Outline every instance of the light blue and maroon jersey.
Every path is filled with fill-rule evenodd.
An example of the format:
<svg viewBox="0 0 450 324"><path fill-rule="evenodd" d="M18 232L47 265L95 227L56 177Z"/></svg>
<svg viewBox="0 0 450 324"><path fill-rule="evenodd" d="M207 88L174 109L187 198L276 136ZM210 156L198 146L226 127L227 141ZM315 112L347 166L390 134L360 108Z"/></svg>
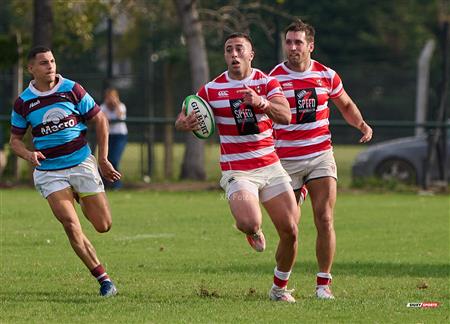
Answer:
<svg viewBox="0 0 450 324"><path fill-rule="evenodd" d="M43 153L46 159L40 161L42 165L36 168L40 170L56 170L69 168L77 165L84 161L91 153L89 146L85 137L87 127L85 123L96 115L100 109L91 96L77 83L57 75L59 80L54 88L46 92L41 92L35 88L32 81L27 88L16 101L11 116L11 133L18 135L26 134L27 127L31 125L34 149Z"/></svg>

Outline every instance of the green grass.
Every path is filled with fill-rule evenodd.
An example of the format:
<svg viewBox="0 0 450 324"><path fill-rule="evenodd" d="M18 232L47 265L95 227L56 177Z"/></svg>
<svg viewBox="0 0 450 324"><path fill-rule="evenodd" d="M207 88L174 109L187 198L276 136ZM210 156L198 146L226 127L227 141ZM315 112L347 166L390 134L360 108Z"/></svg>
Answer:
<svg viewBox="0 0 450 324"><path fill-rule="evenodd" d="M98 285L72 251L61 227L51 214L46 202L34 190L0 190L0 250L1 254L0 293L0 323L26 322L41 323L107 323L232 323L442 323L449 322L449 198L445 196L419 196L411 194L360 194L340 193L336 209L336 226L338 245L333 272L336 301L318 301L313 296L316 265L314 250L315 234L310 203L304 205L300 229L300 246L298 258L290 282L298 302L294 305L269 302L267 296L272 278L277 237L270 221L264 215L264 225L268 246L264 253L253 252L242 235L233 228L233 221L221 192L113 192L109 194L114 220L113 230L106 234L97 234L83 217L82 222L84 229L120 290L120 295L112 299L103 299L97 296ZM406 308L406 303L432 301L441 303L440 307L433 309Z"/></svg>

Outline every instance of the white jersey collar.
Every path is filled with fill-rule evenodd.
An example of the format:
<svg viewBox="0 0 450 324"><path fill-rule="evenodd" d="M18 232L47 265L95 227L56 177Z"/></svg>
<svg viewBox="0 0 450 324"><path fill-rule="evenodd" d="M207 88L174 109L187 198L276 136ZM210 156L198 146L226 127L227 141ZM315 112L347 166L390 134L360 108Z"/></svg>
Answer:
<svg viewBox="0 0 450 324"><path fill-rule="evenodd" d="M234 79L230 78L228 71L225 72L225 76L228 82L237 84L241 85L245 85L247 84L253 79L256 72L256 69L254 68L252 68L252 70L251 74L247 77L241 80Z"/></svg>
<svg viewBox="0 0 450 324"><path fill-rule="evenodd" d="M56 85L51 89L47 91L43 92L40 91L34 87L35 81L36 80L31 80L29 84L29 88L32 93L38 96L46 96L55 93L59 88L63 82L64 78L59 74L56 74L56 78L58 78L58 81Z"/></svg>
<svg viewBox="0 0 450 324"><path fill-rule="evenodd" d="M287 72L291 74L299 74L306 73L311 71L313 66L315 62L316 61L312 59L310 60L310 64L309 66L305 71L301 72L292 70L287 67L287 61L283 62L282 64L282 68Z"/></svg>

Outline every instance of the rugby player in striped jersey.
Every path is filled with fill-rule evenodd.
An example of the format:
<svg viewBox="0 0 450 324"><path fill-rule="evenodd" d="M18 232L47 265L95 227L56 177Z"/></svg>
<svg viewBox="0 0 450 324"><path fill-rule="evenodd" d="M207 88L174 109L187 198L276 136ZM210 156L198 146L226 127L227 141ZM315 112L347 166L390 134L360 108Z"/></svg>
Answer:
<svg viewBox="0 0 450 324"><path fill-rule="evenodd" d="M362 135L359 142L366 143L372 139L372 129L364 120L357 106L345 91L340 77L335 71L312 59L311 54L314 49L314 40L315 32L314 27L299 20L286 27L285 36L285 53L288 61L280 63L270 72L270 76L275 77L280 83L289 102L291 110L291 124L287 125L278 123L274 125L274 133L276 140L276 151L284 168L292 178L292 184L297 200L301 200L305 184L311 198L315 224L317 229L316 252L319 268L316 279L316 296L321 299L334 299L330 288L332 276L331 271L336 245L336 240L333 215L336 198L336 191L337 171L331 143L331 134L329 128L329 113L328 100L331 99L345 119L347 123L361 131Z"/></svg>
<svg viewBox="0 0 450 324"><path fill-rule="evenodd" d="M236 227L245 234L250 245L257 251L262 252L265 248L265 238L261 229L262 217L259 201L264 206L277 230L280 239L276 253L276 264L273 283L268 296L273 301L295 302L292 291L287 289L288 280L296 258L299 215L289 177L281 165L275 151L272 133L272 121L286 125L291 119L288 103L277 80L268 76L251 65L254 55L252 42L248 35L241 33L233 33L226 38L224 48L224 56L228 69L213 80L202 87L198 93L212 108L219 134L221 151L220 164L222 172L221 186L225 190L231 211L236 223ZM198 128L198 123L194 113L186 117L182 111L176 120L176 129L184 131L191 131Z"/></svg>

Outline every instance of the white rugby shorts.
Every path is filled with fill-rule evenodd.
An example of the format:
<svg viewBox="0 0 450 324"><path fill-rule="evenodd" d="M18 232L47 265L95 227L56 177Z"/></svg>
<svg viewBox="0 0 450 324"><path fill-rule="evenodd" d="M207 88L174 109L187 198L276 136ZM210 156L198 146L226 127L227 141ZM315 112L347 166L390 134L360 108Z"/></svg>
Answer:
<svg viewBox="0 0 450 324"><path fill-rule="evenodd" d="M34 170L33 176L36 189L40 192L43 197L46 198L53 193L64 189L70 187L82 197L105 191L104 188L103 182L99 173L95 156L91 155L78 165L74 167L66 169L50 171Z"/></svg>
<svg viewBox="0 0 450 324"><path fill-rule="evenodd" d="M230 199L231 195L236 192L242 190L248 191L262 202L267 201L284 192L292 190L290 183L291 179L279 162L273 164L265 167L247 171L234 170L222 171L222 177L220 181L220 185L224 190L228 199Z"/></svg>
<svg viewBox="0 0 450 324"><path fill-rule="evenodd" d="M290 176L292 180L291 184L293 189L296 190L300 189L304 184L311 180L324 177L334 177L337 181L337 168L332 149L312 158L297 160L281 160L281 164Z"/></svg>

